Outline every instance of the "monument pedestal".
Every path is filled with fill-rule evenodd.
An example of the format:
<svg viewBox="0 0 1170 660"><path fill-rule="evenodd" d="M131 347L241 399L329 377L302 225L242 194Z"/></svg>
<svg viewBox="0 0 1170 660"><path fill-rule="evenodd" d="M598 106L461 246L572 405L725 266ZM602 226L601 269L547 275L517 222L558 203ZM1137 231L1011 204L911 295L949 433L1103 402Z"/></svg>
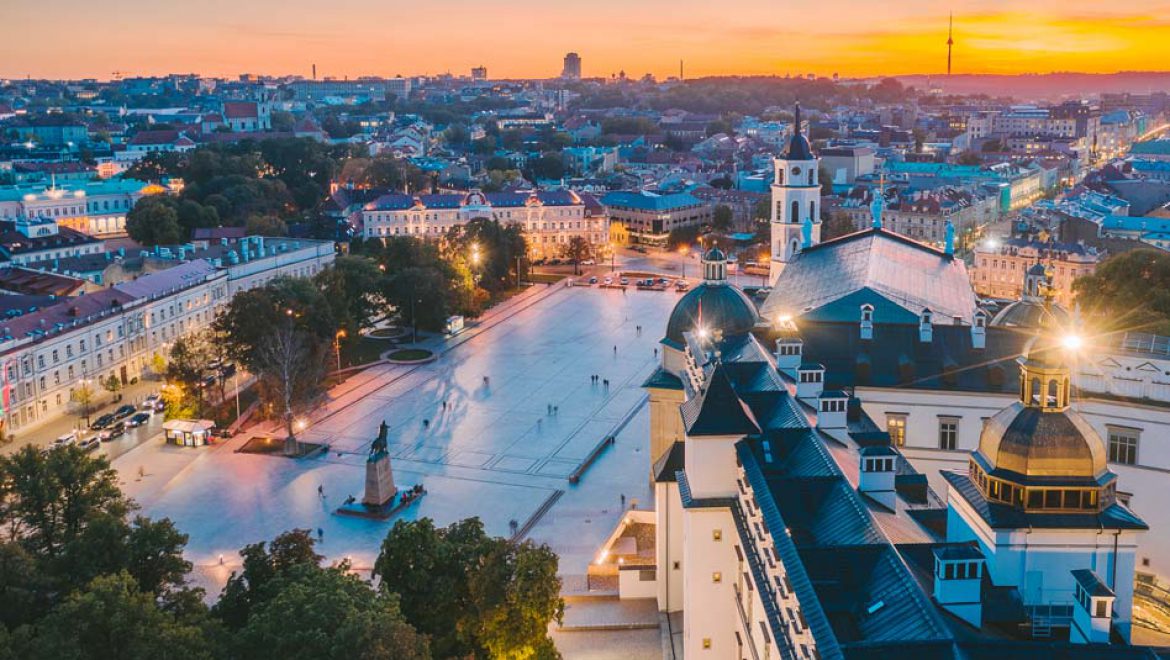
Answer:
<svg viewBox="0 0 1170 660"><path fill-rule="evenodd" d="M383 506L390 502L397 492L394 482L389 455L381 451L378 455L372 456L367 460L366 469L365 494L362 500L363 505L371 507L378 507Z"/></svg>
<svg viewBox="0 0 1170 660"><path fill-rule="evenodd" d="M351 500L337 509L337 514L385 520L401 509L419 499L413 491L407 493L407 497L397 497L398 493L394 481L391 463L387 448L388 427L383 420L377 439L372 443L366 465L365 493L360 503Z"/></svg>

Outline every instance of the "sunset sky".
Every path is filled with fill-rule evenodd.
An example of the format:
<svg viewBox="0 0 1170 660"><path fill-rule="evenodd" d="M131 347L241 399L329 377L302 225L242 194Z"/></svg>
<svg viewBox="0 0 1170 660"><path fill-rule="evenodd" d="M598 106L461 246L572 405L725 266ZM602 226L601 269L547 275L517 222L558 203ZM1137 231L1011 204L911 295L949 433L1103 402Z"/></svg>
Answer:
<svg viewBox="0 0 1170 660"><path fill-rule="evenodd" d="M450 72L466 76L471 66L486 65L492 78L558 76L565 51L580 52L586 76L608 75L623 69L629 74L675 75L682 58L688 75L835 73L847 76L944 72L947 10L955 11L955 72L964 73L1149 70L1170 69L1170 0L1132 0L1110 3L1092 0L957 0L951 5L935 0L817 0L806 4L785 0L412 0L203 0L178 3L168 0L0 0L0 77L109 78L114 71L136 76L189 71L209 76L250 73L308 75L316 62L319 76L404 75Z"/></svg>

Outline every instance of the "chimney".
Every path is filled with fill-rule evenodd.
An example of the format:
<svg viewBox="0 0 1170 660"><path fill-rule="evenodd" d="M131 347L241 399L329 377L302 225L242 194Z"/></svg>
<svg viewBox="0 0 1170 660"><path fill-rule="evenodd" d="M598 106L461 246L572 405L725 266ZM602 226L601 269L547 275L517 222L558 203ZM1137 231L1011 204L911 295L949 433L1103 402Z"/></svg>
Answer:
<svg viewBox="0 0 1170 660"><path fill-rule="evenodd" d="M975 545L938 546L933 550L934 558L934 573L933 596L936 602L944 609L976 628L980 628L982 624L981 583L985 563L985 559L980 549Z"/></svg>
<svg viewBox="0 0 1170 660"><path fill-rule="evenodd" d="M873 340L873 334L874 306L867 303L861 306L860 338L863 340Z"/></svg>
<svg viewBox="0 0 1170 660"><path fill-rule="evenodd" d="M922 311L919 324L919 340L923 343L928 343L932 342L933 330L933 313L927 308Z"/></svg>
<svg viewBox="0 0 1170 660"><path fill-rule="evenodd" d="M983 309L978 309L974 315L974 322L971 328L971 338L972 348L981 350L985 348L986 342L986 336L987 314Z"/></svg>
<svg viewBox="0 0 1170 660"><path fill-rule="evenodd" d="M863 447L860 451L860 468L858 486L859 492L867 496L892 511L896 509L896 500L895 481L897 462L901 456L891 447L883 445Z"/></svg>
<svg viewBox="0 0 1170 660"><path fill-rule="evenodd" d="M847 426L849 397L842 391L833 390L822 392L818 398L817 428L824 430L844 430Z"/></svg>
<svg viewBox="0 0 1170 660"><path fill-rule="evenodd" d="M1086 644L1109 643L1111 634L1112 616L1115 598L1115 592L1104 584L1091 569L1079 569L1071 571L1076 583L1074 593L1073 624L1070 628L1070 641L1075 644Z"/></svg>
<svg viewBox="0 0 1170 660"><path fill-rule="evenodd" d="M803 360L802 355L803 342L795 325L790 319L779 323L780 333L776 341L776 350L775 355L778 371L795 380L798 378L797 371Z"/></svg>
<svg viewBox="0 0 1170 660"><path fill-rule="evenodd" d="M797 395L798 399L816 399L822 394L824 386L824 376L825 370L824 366L818 363L803 363L797 367Z"/></svg>

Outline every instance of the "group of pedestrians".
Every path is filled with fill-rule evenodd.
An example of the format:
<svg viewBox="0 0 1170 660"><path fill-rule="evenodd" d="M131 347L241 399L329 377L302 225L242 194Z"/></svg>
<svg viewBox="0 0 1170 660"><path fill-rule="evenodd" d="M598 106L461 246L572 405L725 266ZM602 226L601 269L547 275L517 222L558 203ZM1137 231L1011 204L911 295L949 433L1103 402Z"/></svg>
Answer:
<svg viewBox="0 0 1170 660"><path fill-rule="evenodd" d="M602 379L598 374L592 374L591 377L591 384L596 385L601 384L606 392L608 391L610 383L608 379Z"/></svg>

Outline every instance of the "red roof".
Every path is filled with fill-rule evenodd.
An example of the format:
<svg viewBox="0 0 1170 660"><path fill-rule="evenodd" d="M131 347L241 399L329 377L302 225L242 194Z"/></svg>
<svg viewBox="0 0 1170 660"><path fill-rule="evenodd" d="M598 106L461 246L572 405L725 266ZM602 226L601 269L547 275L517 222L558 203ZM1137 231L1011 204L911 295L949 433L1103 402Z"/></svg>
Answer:
<svg viewBox="0 0 1170 660"><path fill-rule="evenodd" d="M245 119L258 117L258 110L256 102L225 102L223 115L228 119Z"/></svg>

